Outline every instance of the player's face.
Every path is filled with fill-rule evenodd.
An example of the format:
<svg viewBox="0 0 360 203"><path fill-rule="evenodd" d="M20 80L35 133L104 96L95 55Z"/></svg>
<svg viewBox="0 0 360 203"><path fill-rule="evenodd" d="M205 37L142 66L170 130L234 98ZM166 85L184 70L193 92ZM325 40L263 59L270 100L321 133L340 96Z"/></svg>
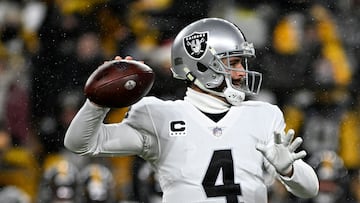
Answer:
<svg viewBox="0 0 360 203"><path fill-rule="evenodd" d="M222 59L222 62L227 66L229 65L230 68L235 70L230 71L231 73L232 83L235 85L240 85L245 77L246 75L246 73L243 64L243 60L245 60L241 57L231 57L228 59L226 58Z"/></svg>

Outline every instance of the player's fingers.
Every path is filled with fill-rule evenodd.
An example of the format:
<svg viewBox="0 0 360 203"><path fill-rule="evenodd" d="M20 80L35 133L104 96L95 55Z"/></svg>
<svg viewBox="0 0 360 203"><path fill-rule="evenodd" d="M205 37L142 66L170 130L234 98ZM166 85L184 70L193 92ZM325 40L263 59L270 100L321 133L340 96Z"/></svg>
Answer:
<svg viewBox="0 0 360 203"><path fill-rule="evenodd" d="M293 157L292 155L294 161L295 160L296 160L304 158L307 154L306 151L303 150L297 153L293 153Z"/></svg>
<svg viewBox="0 0 360 203"><path fill-rule="evenodd" d="M290 152L294 152L301 144L303 141L301 137L296 137L298 138L294 138L296 139L290 144L289 149Z"/></svg>
<svg viewBox="0 0 360 203"><path fill-rule="evenodd" d="M113 59L118 60L122 60L122 57L118 56L114 56L116 57Z"/></svg>
<svg viewBox="0 0 360 203"><path fill-rule="evenodd" d="M127 56L123 59L128 60L133 60L135 59L131 56ZM117 60L121 60L122 58L118 56L114 58ZM144 61L143 61L139 61L137 62L144 63ZM118 57L120 58L117 58Z"/></svg>
<svg viewBox="0 0 360 203"><path fill-rule="evenodd" d="M122 60L122 57L118 56L116 56L115 55L114 60ZM109 62L111 61L104 61L104 65L105 64Z"/></svg>
<svg viewBox="0 0 360 203"><path fill-rule="evenodd" d="M133 60L133 57L131 56L127 56L126 55L125 60Z"/></svg>
<svg viewBox="0 0 360 203"><path fill-rule="evenodd" d="M275 144L281 144L282 140L281 142L281 133L276 131L274 133L274 140Z"/></svg>
<svg viewBox="0 0 360 203"><path fill-rule="evenodd" d="M295 132L293 129L289 129L285 136L284 135L284 139L283 144L286 146L288 146L293 139Z"/></svg>

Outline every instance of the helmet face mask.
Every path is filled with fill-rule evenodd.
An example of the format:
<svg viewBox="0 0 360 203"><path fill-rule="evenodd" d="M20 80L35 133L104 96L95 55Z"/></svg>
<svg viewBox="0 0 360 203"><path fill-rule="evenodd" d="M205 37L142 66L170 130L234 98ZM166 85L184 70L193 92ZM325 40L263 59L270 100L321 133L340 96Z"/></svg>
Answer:
<svg viewBox="0 0 360 203"><path fill-rule="evenodd" d="M228 54L223 55L223 59L227 62L222 64L224 65L223 66L226 71L226 77L229 79L231 87L237 90L242 91L247 94L257 94L259 93L262 80L262 74L254 71L249 71L248 68L248 57L245 57L242 55L232 53L232 54L228 53ZM234 68L232 67L230 59L232 57L240 57L241 63L243 68L245 69ZM234 79L231 75L231 73L237 73L235 72L240 72L245 76L239 79Z"/></svg>
<svg viewBox="0 0 360 203"><path fill-rule="evenodd" d="M173 64L171 69L175 78L190 81L204 91L218 96L225 97L230 104L237 105L241 103L245 98L245 94L258 94L262 80L262 74L257 72L248 70L247 58L255 57L255 51L252 43L247 42L239 28L230 22L216 18L208 18L194 22L183 29L177 36L174 41L171 52L172 64ZM231 67L230 60L231 57L241 57L242 62L244 69L235 68ZM239 71L245 73L242 80L233 80L232 73Z"/></svg>

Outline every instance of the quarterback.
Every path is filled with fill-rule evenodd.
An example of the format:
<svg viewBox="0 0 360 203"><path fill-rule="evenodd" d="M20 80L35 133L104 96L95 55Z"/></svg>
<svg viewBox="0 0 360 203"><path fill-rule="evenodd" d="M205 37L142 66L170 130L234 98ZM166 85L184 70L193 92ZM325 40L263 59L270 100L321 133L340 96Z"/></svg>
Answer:
<svg viewBox="0 0 360 203"><path fill-rule="evenodd" d="M175 38L171 51L172 71L175 78L188 81L189 86L183 100L165 101L149 96L143 98L131 107L126 118L122 122L114 124L104 124L103 120L110 108L100 106L87 100L73 120L66 133L64 144L70 150L81 155L96 156L115 156L138 155L150 162L158 176L163 193L163 202L172 203L212 202L221 203L267 203L267 189L264 175L269 174L281 181L289 192L300 198L310 198L317 195L319 186L318 179L313 169L301 159L307 155L305 151L296 152L303 140L299 137L294 139L294 130L285 131L285 124L282 112L277 106L265 102L245 100L245 95L258 94L261 84L262 74L248 69L247 59L256 55L252 43L247 42L241 30L233 24L225 20L216 18L206 18L194 22L185 27ZM114 59L122 59L118 56ZM128 56L124 59L132 59Z"/></svg>

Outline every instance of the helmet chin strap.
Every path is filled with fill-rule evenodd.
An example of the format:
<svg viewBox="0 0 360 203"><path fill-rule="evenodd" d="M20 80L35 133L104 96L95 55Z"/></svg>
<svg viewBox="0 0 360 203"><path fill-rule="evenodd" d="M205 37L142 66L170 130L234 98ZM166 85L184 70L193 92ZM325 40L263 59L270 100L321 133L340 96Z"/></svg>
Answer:
<svg viewBox="0 0 360 203"><path fill-rule="evenodd" d="M233 105L236 106L240 105L245 99L245 93L235 89L231 87L227 87L224 92L225 97L228 102Z"/></svg>
<svg viewBox="0 0 360 203"><path fill-rule="evenodd" d="M245 95L246 96L244 92L234 89L230 83L231 83L228 78L225 78L225 79L227 86L225 90L223 92L224 96L229 103L235 106L237 106L241 104L245 99Z"/></svg>
<svg viewBox="0 0 360 203"><path fill-rule="evenodd" d="M245 93L235 89L230 85L227 85L226 89L222 92L219 92L211 90L206 88L197 80L195 80L194 83L196 85L201 89L204 91L208 92L221 97L224 97L228 103L234 106L237 106L241 104L245 99ZM228 79L225 79L227 84L229 84L230 83Z"/></svg>

